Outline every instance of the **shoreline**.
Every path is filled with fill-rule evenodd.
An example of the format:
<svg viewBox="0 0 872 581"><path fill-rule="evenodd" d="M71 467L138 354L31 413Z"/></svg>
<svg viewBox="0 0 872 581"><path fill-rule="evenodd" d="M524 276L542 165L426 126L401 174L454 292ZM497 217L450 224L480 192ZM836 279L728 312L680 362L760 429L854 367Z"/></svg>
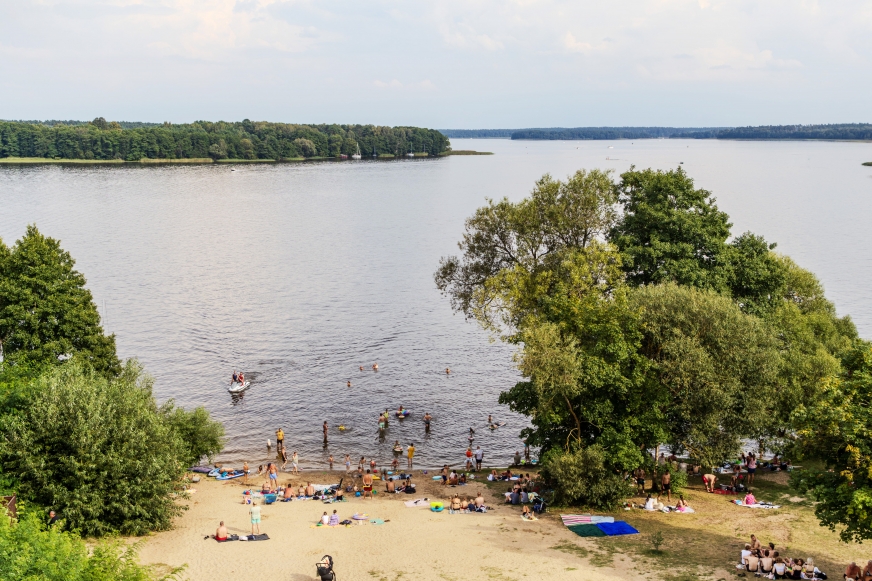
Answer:
<svg viewBox="0 0 872 581"><path fill-rule="evenodd" d="M132 161L117 159L104 160L92 159L14 157L0 158L0 165L103 165L124 166L147 165L206 165L229 164L273 164L320 161L375 161L417 159L435 159L458 155L493 155L493 152L482 152L466 150L456 151L450 151L432 155L425 153L415 153L414 158L389 154L381 154L376 157L369 156L360 160L343 159L339 157L326 157L320 156L307 158L263 159L222 159L214 160L210 158L143 158L139 160Z"/></svg>

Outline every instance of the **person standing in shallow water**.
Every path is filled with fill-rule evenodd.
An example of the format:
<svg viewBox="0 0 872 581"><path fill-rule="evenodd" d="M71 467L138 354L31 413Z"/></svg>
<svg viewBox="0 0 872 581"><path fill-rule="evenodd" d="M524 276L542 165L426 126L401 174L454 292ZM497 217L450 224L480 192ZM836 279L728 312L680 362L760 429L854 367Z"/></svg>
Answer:
<svg viewBox="0 0 872 581"><path fill-rule="evenodd" d="M410 444L407 450L407 458L408 468L411 469L413 468L413 461L415 450L414 443L410 443Z"/></svg>
<svg viewBox="0 0 872 581"><path fill-rule="evenodd" d="M323 441L324 445L328 445L328 424L326 420L325 420L322 427L323 431Z"/></svg>

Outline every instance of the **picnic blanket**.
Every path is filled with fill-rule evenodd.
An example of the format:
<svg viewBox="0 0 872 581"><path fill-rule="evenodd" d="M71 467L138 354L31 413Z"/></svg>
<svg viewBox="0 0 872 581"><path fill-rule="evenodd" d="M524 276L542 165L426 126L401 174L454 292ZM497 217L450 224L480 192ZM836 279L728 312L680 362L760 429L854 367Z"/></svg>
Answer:
<svg viewBox="0 0 872 581"><path fill-rule="evenodd" d="M595 524L578 524L574 525L568 525L567 528L578 536L585 537L603 537L607 535Z"/></svg>
<svg viewBox="0 0 872 581"><path fill-rule="evenodd" d="M764 504L758 503L750 505L742 504L738 504L736 505L748 508L761 509L779 509L782 505L778 505Z"/></svg>
<svg viewBox="0 0 872 581"><path fill-rule="evenodd" d="M614 536L634 534L638 534L640 532L624 521L619 521L611 523L600 523L596 525L606 536Z"/></svg>
<svg viewBox="0 0 872 581"><path fill-rule="evenodd" d="M256 541L269 540L270 537L266 534L259 534L255 535L241 536L239 538L240 541Z"/></svg>
<svg viewBox="0 0 872 581"><path fill-rule="evenodd" d="M580 524L589 524L610 523L614 522L614 517L606 516L601 516L585 514L580 515L560 515L564 525L568 526Z"/></svg>
<svg viewBox="0 0 872 581"><path fill-rule="evenodd" d="M423 499L419 499L411 501L405 501L404 504L406 507L413 508L430 508L429 500L425 498Z"/></svg>

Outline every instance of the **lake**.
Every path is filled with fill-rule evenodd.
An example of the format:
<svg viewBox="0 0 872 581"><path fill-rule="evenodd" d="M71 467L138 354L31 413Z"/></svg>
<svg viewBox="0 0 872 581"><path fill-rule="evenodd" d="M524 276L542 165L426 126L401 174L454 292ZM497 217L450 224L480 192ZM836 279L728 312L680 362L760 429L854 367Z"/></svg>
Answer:
<svg viewBox="0 0 872 581"><path fill-rule="evenodd" d="M120 167L76 166L0 167L0 236L8 245L22 235L28 222L61 241L87 279L108 331L116 334L120 357L137 357L155 378L155 394L161 401L171 397L184 407L203 405L225 424L229 439L222 460L258 464L268 459L266 443L283 426L288 448L298 450L303 467L321 467L331 452L340 466L346 453L390 463L392 442L415 443L421 467L462 462L470 426L489 460L500 464L524 445L517 435L527 422L496 403L498 394L518 381L510 347L493 341L475 325L454 314L436 289L432 277L441 256L456 252L465 219L488 198L522 199L545 171L560 178L580 168L626 169L683 167L731 216L737 234L751 229L820 277L840 314L850 314L865 338L872 334L872 238L866 234L872 213L872 168L859 165L872 159L872 144L827 142L754 142L678 140L559 142L454 139L453 148L493 151L496 155L386 161L317 162L275 165ZM413 411L409 420L391 422L385 442L377 440L377 413L401 405ZM226 391L233 369L245 371L253 386L236 402ZM434 417L431 435L425 436L420 416L428 410ZM508 424L493 432L485 428L488 414ZM330 424L330 446L321 446L321 424Z"/></svg>

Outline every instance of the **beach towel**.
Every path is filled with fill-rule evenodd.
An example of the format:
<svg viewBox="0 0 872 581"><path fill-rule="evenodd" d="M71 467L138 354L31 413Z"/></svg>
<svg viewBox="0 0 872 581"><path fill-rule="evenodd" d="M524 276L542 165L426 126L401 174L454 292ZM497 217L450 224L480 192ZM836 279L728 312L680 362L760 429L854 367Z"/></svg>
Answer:
<svg viewBox="0 0 872 581"><path fill-rule="evenodd" d="M582 514L584 515L560 515L564 525L569 526L579 524L587 524L610 523L614 522L614 517L608 516L601 516Z"/></svg>
<svg viewBox="0 0 872 581"><path fill-rule="evenodd" d="M215 540L220 543L222 543L232 541L236 541L240 540L240 539L239 535L235 534L231 535L229 535L228 538L224 539L225 540L220 540L214 537L214 535L211 535L206 538L211 538Z"/></svg>
<svg viewBox="0 0 872 581"><path fill-rule="evenodd" d="M382 519L371 519L369 522L372 524L377 525L381 525L385 523L386 522Z"/></svg>
<svg viewBox="0 0 872 581"><path fill-rule="evenodd" d="M640 532L624 521L616 521L618 522L606 523L601 523L596 525L605 535L614 536L634 534L638 534Z"/></svg>
<svg viewBox="0 0 872 581"><path fill-rule="evenodd" d="M603 537L607 535L596 525L592 524L577 524L566 527L571 531L577 535L583 537Z"/></svg>
<svg viewBox="0 0 872 581"><path fill-rule="evenodd" d="M727 495L731 495L735 494L734 492L726 490L720 489L715 489L713 492L716 494Z"/></svg>
<svg viewBox="0 0 872 581"><path fill-rule="evenodd" d="M759 503L751 505L739 504L737 502L737 506L741 506L746 508L763 509L779 509L782 505L761 504Z"/></svg>
<svg viewBox="0 0 872 581"><path fill-rule="evenodd" d="M260 534L256 535L251 535L238 537L240 541L254 541L269 540L269 536L266 534Z"/></svg>
<svg viewBox="0 0 872 581"><path fill-rule="evenodd" d="M430 508L429 500L425 498L421 499L410 501L403 502L405 506L411 508Z"/></svg>

